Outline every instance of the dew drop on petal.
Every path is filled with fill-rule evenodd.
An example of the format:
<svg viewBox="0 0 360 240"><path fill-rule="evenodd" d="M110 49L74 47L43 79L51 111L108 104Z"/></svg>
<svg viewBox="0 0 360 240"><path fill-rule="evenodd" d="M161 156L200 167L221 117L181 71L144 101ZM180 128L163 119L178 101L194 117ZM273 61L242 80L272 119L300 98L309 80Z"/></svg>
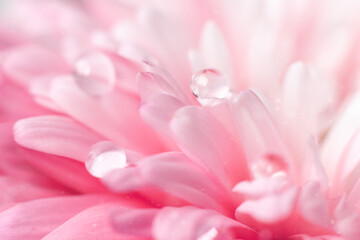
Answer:
<svg viewBox="0 0 360 240"><path fill-rule="evenodd" d="M200 104L204 106L213 106L218 104L222 102L230 96L230 92L229 81L227 77L222 73L219 70L207 68L199 71L192 76L191 86L190 86L193 93L197 98Z"/></svg>
<svg viewBox="0 0 360 240"><path fill-rule="evenodd" d="M104 177L108 173L114 170L124 168L128 166L125 152L118 146L114 143L109 141L102 141L92 146L89 156L85 164L87 169L89 173L95 177L99 178Z"/></svg>
<svg viewBox="0 0 360 240"><path fill-rule="evenodd" d="M82 90L90 95L97 96L103 95L112 90L115 84L116 76L114 67L110 59L104 54L100 52L91 52L81 57L75 62L74 73L76 81L78 85Z"/></svg>
<svg viewBox="0 0 360 240"><path fill-rule="evenodd" d="M276 154L268 153L269 154L260 155L251 165L251 169L252 173L255 178L280 177L282 177L287 175L287 164L282 157L282 156Z"/></svg>

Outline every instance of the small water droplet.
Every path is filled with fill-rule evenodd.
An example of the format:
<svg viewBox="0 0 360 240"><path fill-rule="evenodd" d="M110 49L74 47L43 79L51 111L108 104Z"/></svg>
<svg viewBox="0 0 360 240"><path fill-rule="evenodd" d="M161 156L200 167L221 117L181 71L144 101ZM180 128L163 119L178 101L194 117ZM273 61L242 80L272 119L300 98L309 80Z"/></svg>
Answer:
<svg viewBox="0 0 360 240"><path fill-rule="evenodd" d="M218 104L222 102L230 97L230 90L228 78L224 74L219 71L215 69L203 69L193 75L191 83L191 89L193 93L197 98L200 104L204 106L213 106Z"/></svg>
<svg viewBox="0 0 360 240"><path fill-rule="evenodd" d="M74 73L75 78L78 85L82 90L91 95L96 96L102 95L112 90L115 84L116 76L114 67L110 59L104 54L100 52L91 52L81 57L75 62Z"/></svg>
<svg viewBox="0 0 360 240"><path fill-rule="evenodd" d="M251 165L251 169L254 177L257 178L278 177L286 176L287 174L287 164L284 160L283 157L277 154L267 153L269 154L264 154L259 156Z"/></svg>
<svg viewBox="0 0 360 240"><path fill-rule="evenodd" d="M128 166L125 152L118 146L114 143L109 141L102 141L92 146L90 153L89 152L89 157L85 163L87 169L89 173L95 177L99 178L103 177L108 173L114 170L124 168Z"/></svg>

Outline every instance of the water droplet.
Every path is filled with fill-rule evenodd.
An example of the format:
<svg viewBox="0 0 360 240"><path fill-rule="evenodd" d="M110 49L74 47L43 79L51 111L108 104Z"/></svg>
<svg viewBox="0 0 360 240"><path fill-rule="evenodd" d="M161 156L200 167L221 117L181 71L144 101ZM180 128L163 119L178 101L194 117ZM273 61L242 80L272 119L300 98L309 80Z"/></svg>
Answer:
<svg viewBox="0 0 360 240"><path fill-rule="evenodd" d="M251 169L254 177L257 178L277 177L286 176L287 174L287 164L283 158L283 157L277 154L267 153L269 154L264 154L259 156L251 165Z"/></svg>
<svg viewBox="0 0 360 240"><path fill-rule="evenodd" d="M191 83L191 89L193 93L197 98L200 104L204 106L213 106L218 104L222 102L230 97L230 90L228 78L224 74L219 71L215 69L203 69L193 75Z"/></svg>
<svg viewBox="0 0 360 240"><path fill-rule="evenodd" d="M92 146L88 159L85 163L87 169L92 176L99 178L104 177L108 173L112 171L117 169L121 169L128 166L125 152L118 146L112 142L106 141L102 141Z"/></svg>
<svg viewBox="0 0 360 240"><path fill-rule="evenodd" d="M75 63L74 74L78 85L82 90L91 95L96 96L102 95L112 90L115 84L116 76L115 69L110 59L104 54L100 52L91 52L79 58Z"/></svg>

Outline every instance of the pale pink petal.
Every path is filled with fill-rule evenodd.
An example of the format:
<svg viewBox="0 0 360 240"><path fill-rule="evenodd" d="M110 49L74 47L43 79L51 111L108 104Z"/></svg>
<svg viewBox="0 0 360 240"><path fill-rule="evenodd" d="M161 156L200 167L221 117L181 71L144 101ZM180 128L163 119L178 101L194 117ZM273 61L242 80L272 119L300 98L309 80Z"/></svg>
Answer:
<svg viewBox="0 0 360 240"><path fill-rule="evenodd" d="M241 151L234 141L231 139L230 135L218 121L208 112L204 108L187 106L182 108L175 112L174 116L170 124L174 138L184 152L192 159L206 168L212 171L220 180L224 184L228 187L242 179L248 178L247 166L243 155Z"/></svg>
<svg viewBox="0 0 360 240"><path fill-rule="evenodd" d="M329 133L327 135L325 139L322 147L321 158L326 171L329 177L330 183L331 185L337 182L336 175L340 173L339 171L339 167L341 168L343 164L342 154L351 140L354 135L354 133L360 129L360 112L358 108L360 101L360 93L357 93L345 101L341 109L339 110L339 114ZM353 166L353 162L357 160L352 158L349 164Z"/></svg>
<svg viewBox="0 0 360 240"><path fill-rule="evenodd" d="M215 233L212 239L232 239L236 236L239 238L246 240L256 239L256 234L252 229L232 219L226 217L214 211L192 207L175 208L171 207L167 207L162 209L156 217L153 224L153 236L158 240L173 240L196 239L200 239L211 231Z"/></svg>
<svg viewBox="0 0 360 240"><path fill-rule="evenodd" d="M219 70L223 72L231 79L233 74L232 69L229 47L224 36L216 22L212 21L208 21L205 25L202 31L200 41L200 50L202 55L205 62L206 67L210 68L214 68Z"/></svg>
<svg viewBox="0 0 360 240"><path fill-rule="evenodd" d="M298 201L298 205L300 213L306 220L314 224L328 228L331 228L331 220L329 212L329 208L327 200L325 196L321 192L321 188L319 183L315 182L310 182L301 189Z"/></svg>
<svg viewBox="0 0 360 240"><path fill-rule="evenodd" d="M359 229L360 221L360 217L358 213L354 211L354 209L350 206L345 197L346 196L343 196L336 207L335 212L334 210L335 227L336 231L347 239L350 240L356 240L360 238L360 227Z"/></svg>
<svg viewBox="0 0 360 240"><path fill-rule="evenodd" d="M154 94L144 100L139 110L142 117L149 125L159 132L169 135L171 134L169 125L171 120L174 116L174 113L180 108L184 106L184 104L174 97L166 94Z"/></svg>
<svg viewBox="0 0 360 240"><path fill-rule="evenodd" d="M86 158L91 146L96 142L100 141L100 137L99 137L71 119L67 117L54 115L50 115L48 116L42 116L25 119L18 121L14 126L14 133L16 142L25 147L35 150L66 157L75 159L83 162ZM75 149L74 146L78 146Z"/></svg>
<svg viewBox="0 0 360 240"><path fill-rule="evenodd" d="M287 219L291 214L295 206L295 202L297 193L297 188L289 188L281 192L274 194L270 194L258 199L252 200L247 200L242 203L236 210L236 218L240 220L244 214L250 216L257 221L268 224L274 224L280 221Z"/></svg>
<svg viewBox="0 0 360 240"><path fill-rule="evenodd" d="M59 73L66 72L68 69L66 63L55 53L48 50L39 46L33 45L27 45L15 49L8 54L4 61L3 68L4 73L6 77L22 85L27 86L30 84L31 79L42 75L54 73Z"/></svg>
<svg viewBox="0 0 360 240"><path fill-rule="evenodd" d="M257 95L250 90L244 90L232 100L231 105L233 114L247 157L249 161L254 161L258 155L264 152L272 152L276 154L285 155L282 157L286 157L286 152L284 143L271 117L263 104Z"/></svg>
<svg viewBox="0 0 360 240"><path fill-rule="evenodd" d="M137 110L139 106L139 101L138 97L128 92L120 90L115 90L103 96L95 97L90 96L78 88L74 78L67 76L56 79L51 92L51 97L55 103L59 105L65 112L107 138L116 142L122 147L143 153L155 152L160 150L161 146L154 132L146 126L140 117Z"/></svg>
<svg viewBox="0 0 360 240"><path fill-rule="evenodd" d="M355 206L359 211L360 207L360 179L358 179L355 184L348 196L348 198L349 202Z"/></svg>
<svg viewBox="0 0 360 240"><path fill-rule="evenodd" d="M156 155L143 160L139 164L139 170L144 180L170 194L178 197L200 207L213 208L221 211L224 208L232 206L226 206L227 197L224 191L221 187L215 180L210 178L203 169L200 168L193 163L184 154L175 152L173 153L165 153L160 155ZM223 208L219 203L220 200L223 204Z"/></svg>
<svg viewBox="0 0 360 240"><path fill-rule="evenodd" d="M275 193L275 194L280 192L286 188L290 185L288 181L283 178L279 177L277 178L261 178L250 181L243 181L238 183L233 189L234 192L241 194L247 197L248 198L258 198L266 195Z"/></svg>

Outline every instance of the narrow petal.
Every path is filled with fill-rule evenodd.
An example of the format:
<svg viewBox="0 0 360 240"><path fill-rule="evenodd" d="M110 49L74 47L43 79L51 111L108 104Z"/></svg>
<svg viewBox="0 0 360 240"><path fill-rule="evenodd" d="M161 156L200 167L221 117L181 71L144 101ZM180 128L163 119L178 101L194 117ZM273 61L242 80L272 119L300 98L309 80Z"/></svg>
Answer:
<svg viewBox="0 0 360 240"><path fill-rule="evenodd" d="M193 163L184 154L175 152L173 153L165 153L160 155L156 155L145 159L139 164L139 170L145 181L171 194L200 207L213 208L220 211L227 207L232 207L226 205L226 200L227 196L224 193L224 189L221 188L217 182L216 182L207 175L204 170L198 167ZM221 199L223 207L217 202Z"/></svg>
<svg viewBox="0 0 360 240"><path fill-rule="evenodd" d="M17 122L14 126L14 133L16 142L25 147L35 150L56 155L75 159L81 161L85 160L90 149L93 144L101 139L96 135L71 119L67 117L54 115L49 115L47 116L42 116L24 119Z"/></svg>
<svg viewBox="0 0 360 240"><path fill-rule="evenodd" d="M248 161L254 163L263 158L263 156L269 155L277 156L279 160L291 163L291 158L280 134L270 115L261 101L255 93L250 90L244 90L231 100L231 108L234 120L238 130Z"/></svg>
<svg viewBox="0 0 360 240"><path fill-rule="evenodd" d="M218 25L213 21L208 21L204 27L201 37L200 42L200 49L204 60L207 66L208 67L217 69L225 73L228 77L232 78L232 70L231 65L230 52L228 48L228 45Z"/></svg>
<svg viewBox="0 0 360 240"><path fill-rule="evenodd" d="M175 112L174 116L170 124L174 139L179 145L182 150L192 159L214 173L225 186L229 187L239 181L239 180L248 178L247 166L245 160L241 151L224 127L208 112L204 108L188 106L189 107L184 107Z"/></svg>
<svg viewBox="0 0 360 240"><path fill-rule="evenodd" d="M349 143L354 133L360 129L360 112L358 108L360 104L360 94L359 92L344 103L343 108L339 110L339 115L330 131L324 141L322 147L321 158L326 171L329 177L330 183L331 185L335 184L337 180L335 175L339 174L339 168L341 168L344 163L342 157L343 152ZM353 163L349 162L351 167ZM352 159L353 162L356 159Z"/></svg>
<svg viewBox="0 0 360 240"><path fill-rule="evenodd" d="M75 81L71 76L58 78L55 82L51 92L51 96L54 102L58 104L65 112L92 129L123 147L143 153L153 153L161 150L161 145L153 131L143 122L138 113L138 108L140 103L138 97L128 92L120 90L115 90L103 96L95 97L90 96L79 89Z"/></svg>
<svg viewBox="0 0 360 240"><path fill-rule="evenodd" d="M185 105L175 97L165 94L155 94L146 99L142 104L139 110L142 117L148 124L159 132L169 135L171 134L169 125L171 120L174 116L174 113L179 109Z"/></svg>

